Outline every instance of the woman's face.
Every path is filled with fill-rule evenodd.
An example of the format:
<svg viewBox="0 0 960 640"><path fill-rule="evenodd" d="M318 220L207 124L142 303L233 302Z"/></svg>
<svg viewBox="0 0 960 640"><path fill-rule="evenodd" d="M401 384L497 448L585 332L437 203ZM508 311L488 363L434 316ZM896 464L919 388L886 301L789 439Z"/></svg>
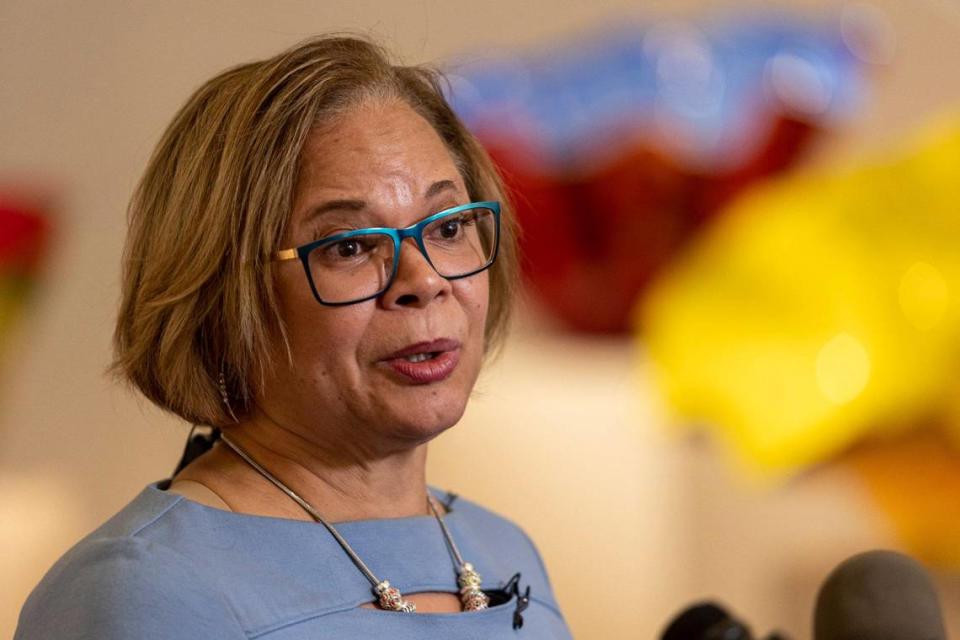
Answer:
<svg viewBox="0 0 960 640"><path fill-rule="evenodd" d="M459 420L481 367L488 300L488 272L449 282L437 274L409 238L403 242L396 276L390 288L376 299L340 307L323 306L314 299L300 260L277 263L276 285L295 366L286 367L285 353L278 347L276 372L256 398L258 408L279 424L308 436L333 437L339 442L360 447L400 447L428 440ZM366 227L406 227L429 215L469 201L465 185L445 145L429 124L406 104L390 101L360 106L311 133L304 147L292 214L282 248L298 246L334 233Z"/></svg>

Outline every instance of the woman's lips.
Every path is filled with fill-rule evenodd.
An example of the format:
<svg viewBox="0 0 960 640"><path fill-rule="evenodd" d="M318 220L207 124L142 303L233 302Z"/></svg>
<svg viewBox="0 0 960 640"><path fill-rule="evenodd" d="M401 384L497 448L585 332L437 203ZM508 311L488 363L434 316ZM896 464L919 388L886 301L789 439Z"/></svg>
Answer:
<svg viewBox="0 0 960 640"><path fill-rule="evenodd" d="M428 342L424 342L411 345L383 359L382 362L404 379L415 384L427 384L441 381L449 377L455 369L459 361L460 355L460 343L454 340L445 339ZM427 359L420 360L425 354ZM410 358L417 360L412 362Z"/></svg>

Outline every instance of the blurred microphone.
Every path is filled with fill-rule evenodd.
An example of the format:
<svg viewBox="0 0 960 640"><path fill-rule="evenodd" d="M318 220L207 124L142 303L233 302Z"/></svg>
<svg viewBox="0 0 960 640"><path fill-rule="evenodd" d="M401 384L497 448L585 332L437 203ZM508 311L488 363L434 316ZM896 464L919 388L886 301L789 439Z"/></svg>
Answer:
<svg viewBox="0 0 960 640"><path fill-rule="evenodd" d="M920 564L907 556L890 551L871 551L851 557L838 566L828 577L818 594L814 616L814 640L946 640L943 618L935 590L926 572Z"/></svg>
<svg viewBox="0 0 960 640"><path fill-rule="evenodd" d="M667 627L661 635L661 640L754 640L750 630L745 624L734 618L723 608L713 603L703 602L689 607L679 614ZM783 640L784 636L772 632L765 640Z"/></svg>

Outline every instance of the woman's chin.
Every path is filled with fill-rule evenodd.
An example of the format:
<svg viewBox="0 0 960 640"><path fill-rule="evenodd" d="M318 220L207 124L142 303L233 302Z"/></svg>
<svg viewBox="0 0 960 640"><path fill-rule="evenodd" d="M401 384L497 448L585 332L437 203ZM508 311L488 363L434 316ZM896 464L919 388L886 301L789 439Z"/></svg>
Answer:
<svg viewBox="0 0 960 640"><path fill-rule="evenodd" d="M392 421L393 426L389 435L416 443L426 443L455 425L463 415L466 404L466 398L460 399L450 399L446 401L435 396L431 398L424 398L421 402L403 403L394 414L396 418Z"/></svg>
<svg viewBox="0 0 960 640"><path fill-rule="evenodd" d="M477 367L462 367L445 380L430 384L398 384L394 379L380 387L378 403L392 416L393 420L385 420L382 424L394 424L393 432L398 436L421 442L425 442L439 435L457 423L463 415L476 379Z"/></svg>

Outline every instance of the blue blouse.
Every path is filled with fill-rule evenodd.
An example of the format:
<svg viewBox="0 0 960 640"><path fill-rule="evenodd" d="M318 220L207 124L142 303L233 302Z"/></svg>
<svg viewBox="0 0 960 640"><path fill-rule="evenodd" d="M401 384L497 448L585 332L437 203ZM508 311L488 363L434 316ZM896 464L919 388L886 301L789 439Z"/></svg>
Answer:
<svg viewBox="0 0 960 640"><path fill-rule="evenodd" d="M370 584L324 527L315 523L239 514L208 507L160 489L158 483L147 486L128 506L66 553L51 569L29 597L21 613L15 640L130 639L146 640L171 638L303 640L383 637L394 640L465 639L570 639L537 549L520 527L462 498L454 501L445 520L464 558L476 567L494 598L492 607L480 612L403 614L359 607L373 600ZM337 524L337 529L377 576L388 579L406 594L431 591L457 591L454 563L438 524L432 516L355 521ZM444 503L446 496L433 492Z"/></svg>

